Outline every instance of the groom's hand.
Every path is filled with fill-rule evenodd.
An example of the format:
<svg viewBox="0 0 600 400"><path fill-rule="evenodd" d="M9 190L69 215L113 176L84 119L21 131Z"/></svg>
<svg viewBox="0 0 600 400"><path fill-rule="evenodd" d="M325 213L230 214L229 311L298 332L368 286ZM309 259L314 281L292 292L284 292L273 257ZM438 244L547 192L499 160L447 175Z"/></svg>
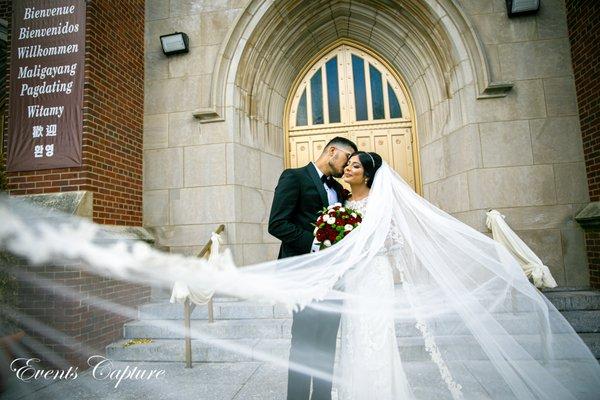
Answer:
<svg viewBox="0 0 600 400"><path fill-rule="evenodd" d="M309 252L313 253L318 252L320 249L320 241L319 243L315 237L311 246L311 251Z"/></svg>

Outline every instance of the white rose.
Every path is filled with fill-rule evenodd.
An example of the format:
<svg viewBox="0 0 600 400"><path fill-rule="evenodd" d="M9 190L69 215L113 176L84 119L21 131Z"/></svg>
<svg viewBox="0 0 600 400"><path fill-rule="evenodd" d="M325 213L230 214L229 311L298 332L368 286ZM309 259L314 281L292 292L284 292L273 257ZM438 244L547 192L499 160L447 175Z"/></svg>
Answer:
<svg viewBox="0 0 600 400"><path fill-rule="evenodd" d="M331 246L331 242L329 240L325 240L323 243L326 247L330 247Z"/></svg>
<svg viewBox="0 0 600 400"><path fill-rule="evenodd" d="M357 214L353 212L352 214L351 212L351 216L354 218L357 218Z"/></svg>
<svg viewBox="0 0 600 400"><path fill-rule="evenodd" d="M331 225L335 223L336 222L336 218L332 216L327 219L327 223Z"/></svg>
<svg viewBox="0 0 600 400"><path fill-rule="evenodd" d="M345 208L343 207L338 210L340 212L345 212Z"/></svg>
<svg viewBox="0 0 600 400"><path fill-rule="evenodd" d="M335 207L339 206L340 207L343 205L341 203L337 202L338 203L334 203L333 206Z"/></svg>
<svg viewBox="0 0 600 400"><path fill-rule="evenodd" d="M353 226L349 224L346 224L344 228L346 232L348 232L352 230L353 228Z"/></svg>

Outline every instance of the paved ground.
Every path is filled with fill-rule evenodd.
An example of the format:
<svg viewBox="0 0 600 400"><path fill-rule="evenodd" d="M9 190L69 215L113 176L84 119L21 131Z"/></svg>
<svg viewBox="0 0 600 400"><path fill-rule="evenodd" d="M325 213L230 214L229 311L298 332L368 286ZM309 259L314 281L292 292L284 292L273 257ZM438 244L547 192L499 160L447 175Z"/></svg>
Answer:
<svg viewBox="0 0 600 400"><path fill-rule="evenodd" d="M147 400L160 399L208 399L212 400L269 399L284 399L287 370L259 363L216 363L196 364L190 369L185 368L183 363L121 362L114 362L114 368L119 369L138 367L148 371L154 369L165 369L165 374L162 378L141 381L122 380L115 389L116 380L95 379L90 369L80 374L73 380L51 382L22 382L13 377L9 390L2 395L1 400L36 400L40 399L49 400L85 400L141 399Z"/></svg>
<svg viewBox="0 0 600 400"><path fill-rule="evenodd" d="M147 369L163 369L167 372L163 378L146 381L123 380L115 389L116 381L95 379L90 370L80 373L76 380L58 381L44 384L18 381L14 379L8 391L0 398L14 400L111 400L138 399L147 400L162 399L229 400L274 400L285 399L287 372L284 368L262 363L248 362L195 364L192 369L186 369L182 363L164 362L114 362L114 369L122 369L126 366ZM484 362L470 362L459 367L463 370L463 379L461 383L469 395L464 397L470 399L515 399L499 385L500 380ZM410 363L405 367L417 399L450 399L449 393L444 388L437 370L429 363ZM582 389L581 398L590 399L597 399L597 394ZM468 372L476 371L487 371L476 379ZM568 366L564 366L564 374L569 375Z"/></svg>

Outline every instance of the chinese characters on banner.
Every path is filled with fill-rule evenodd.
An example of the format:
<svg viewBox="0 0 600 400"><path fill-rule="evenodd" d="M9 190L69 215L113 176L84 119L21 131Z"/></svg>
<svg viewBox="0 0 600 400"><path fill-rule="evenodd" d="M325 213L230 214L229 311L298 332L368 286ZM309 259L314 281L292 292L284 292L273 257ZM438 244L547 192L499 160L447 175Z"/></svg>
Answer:
<svg viewBox="0 0 600 400"><path fill-rule="evenodd" d="M78 166L82 165L82 116L85 46L85 0L18 0L13 3L12 33L11 40L9 116L7 171L27 171Z"/></svg>

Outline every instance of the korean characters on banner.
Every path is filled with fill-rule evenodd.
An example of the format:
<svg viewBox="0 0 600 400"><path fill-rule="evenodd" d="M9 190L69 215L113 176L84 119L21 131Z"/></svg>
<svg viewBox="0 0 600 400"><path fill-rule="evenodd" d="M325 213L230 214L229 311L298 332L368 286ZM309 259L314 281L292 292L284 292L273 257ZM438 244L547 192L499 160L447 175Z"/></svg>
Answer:
<svg viewBox="0 0 600 400"><path fill-rule="evenodd" d="M13 6L11 41L9 115L7 165L7 171L27 171L82 166L83 92L85 49L85 0L15 0Z"/></svg>

